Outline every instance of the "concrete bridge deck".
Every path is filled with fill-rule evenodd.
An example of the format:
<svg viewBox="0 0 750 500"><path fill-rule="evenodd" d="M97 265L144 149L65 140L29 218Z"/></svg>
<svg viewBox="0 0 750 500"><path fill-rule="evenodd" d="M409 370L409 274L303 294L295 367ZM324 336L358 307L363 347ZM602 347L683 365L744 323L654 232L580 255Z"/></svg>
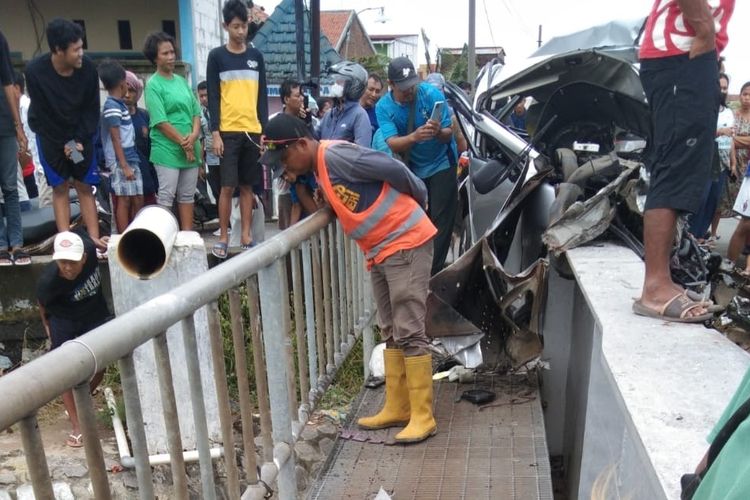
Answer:
<svg viewBox="0 0 750 500"><path fill-rule="evenodd" d="M368 442L339 438L329 459L309 497L313 499L373 499L381 487L395 499L442 499L449 500L532 499L549 500L553 498L546 438L539 392L536 382L523 376L483 375L473 384L461 384L444 381L434 383L434 408L439 433L424 442L411 445L392 444L393 437L400 429L360 432L356 425L356 418L377 412L383 402L384 388L365 389L354 407L352 418L341 433L356 432L355 438L370 437ZM489 389L497 394L496 400L483 408L459 399L463 391L475 388Z"/></svg>

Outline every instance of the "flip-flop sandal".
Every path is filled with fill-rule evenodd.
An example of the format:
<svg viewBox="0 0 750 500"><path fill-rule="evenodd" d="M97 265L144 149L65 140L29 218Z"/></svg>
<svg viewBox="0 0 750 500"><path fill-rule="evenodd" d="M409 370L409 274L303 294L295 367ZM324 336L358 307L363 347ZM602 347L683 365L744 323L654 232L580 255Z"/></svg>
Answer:
<svg viewBox="0 0 750 500"><path fill-rule="evenodd" d="M700 302L710 313L722 312L726 307L716 304L710 299L704 299L702 295L689 289L685 289L685 294L688 298L696 302Z"/></svg>
<svg viewBox="0 0 750 500"><path fill-rule="evenodd" d="M13 261L12 255L6 250L1 250L0 253L0 266L4 267L8 266L12 266L14 262Z"/></svg>
<svg viewBox="0 0 750 500"><path fill-rule="evenodd" d="M26 266L31 264L31 260L30 255L26 252L22 250L15 250L12 256L13 258L13 263L18 266Z"/></svg>
<svg viewBox="0 0 750 500"><path fill-rule="evenodd" d="M648 307L642 304L639 300L634 302L632 308L634 313L639 315L672 322L685 323L701 323L712 318L713 314L707 313L696 316L686 316L690 311L696 308L705 307L702 303L691 300L686 294L681 292L665 303L659 310Z"/></svg>
<svg viewBox="0 0 750 500"><path fill-rule="evenodd" d="M223 242L218 242L213 245L212 254L219 259L226 259L228 251L228 244Z"/></svg>
<svg viewBox="0 0 750 500"><path fill-rule="evenodd" d="M71 433L66 441L66 445L73 448L79 448L83 446L82 434L75 435Z"/></svg>
<svg viewBox="0 0 750 500"><path fill-rule="evenodd" d="M251 242L246 244L241 244L240 248L241 248L242 251L248 250L256 246L255 242Z"/></svg>

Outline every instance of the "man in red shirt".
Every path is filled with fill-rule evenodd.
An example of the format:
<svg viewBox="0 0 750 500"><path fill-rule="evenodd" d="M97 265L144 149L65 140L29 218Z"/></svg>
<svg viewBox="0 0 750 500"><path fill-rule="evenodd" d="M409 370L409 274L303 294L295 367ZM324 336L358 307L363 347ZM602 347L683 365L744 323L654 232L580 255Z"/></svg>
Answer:
<svg viewBox="0 0 750 500"><path fill-rule="evenodd" d="M641 64L640 77L652 115L652 132L649 142L649 154L646 165L650 175L649 189L644 214L645 277L641 298L634 303L633 310L638 314L678 322L701 322L711 317L705 303L692 300L683 288L672 281L669 264L678 215L697 212L703 203L705 187L709 182L715 127L720 100L718 80L719 70L718 56L727 44L727 25L734 8L734 0L655 0L645 28L640 51Z"/></svg>

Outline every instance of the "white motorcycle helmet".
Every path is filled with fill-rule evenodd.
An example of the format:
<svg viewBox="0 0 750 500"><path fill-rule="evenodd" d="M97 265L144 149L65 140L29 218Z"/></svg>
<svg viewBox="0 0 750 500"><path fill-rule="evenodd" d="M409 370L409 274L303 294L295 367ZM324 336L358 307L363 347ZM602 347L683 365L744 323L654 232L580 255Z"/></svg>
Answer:
<svg viewBox="0 0 750 500"><path fill-rule="evenodd" d="M342 61L331 66L328 71L329 77L334 80L331 90L334 97L338 97L343 98L348 101L358 101L366 89L368 74L364 67L351 61Z"/></svg>

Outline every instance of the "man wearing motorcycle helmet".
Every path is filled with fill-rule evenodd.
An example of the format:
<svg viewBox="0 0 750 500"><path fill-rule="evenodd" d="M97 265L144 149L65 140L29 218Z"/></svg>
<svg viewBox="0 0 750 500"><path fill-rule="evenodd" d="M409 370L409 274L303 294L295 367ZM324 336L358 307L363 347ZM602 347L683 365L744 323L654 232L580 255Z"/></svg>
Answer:
<svg viewBox="0 0 750 500"><path fill-rule="evenodd" d="M333 81L331 92L335 100L334 106L322 119L318 129L318 137L323 140L343 140L355 143L364 147L370 147L372 139L372 130L367 113L361 105L359 101L366 88L368 73L361 65L350 61L342 61L331 66L328 72Z"/></svg>

